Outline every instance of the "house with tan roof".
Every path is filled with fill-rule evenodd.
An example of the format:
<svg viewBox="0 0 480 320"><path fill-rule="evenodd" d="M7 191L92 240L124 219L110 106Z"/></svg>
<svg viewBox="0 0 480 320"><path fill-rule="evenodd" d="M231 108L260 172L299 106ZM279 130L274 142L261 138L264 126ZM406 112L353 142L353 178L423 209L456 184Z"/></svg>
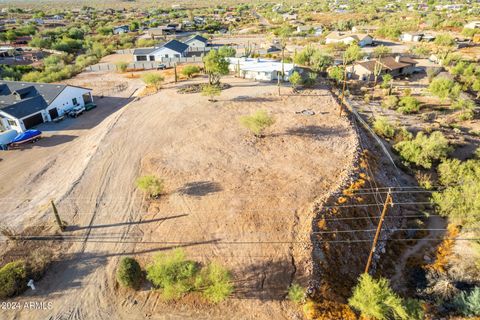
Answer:
<svg viewBox="0 0 480 320"><path fill-rule="evenodd" d="M408 57L395 56L397 57L388 57L359 62L346 68L350 78L362 81L370 81L374 80L376 74L382 75L389 74L394 77L410 75L415 71L417 61Z"/></svg>
<svg viewBox="0 0 480 320"><path fill-rule="evenodd" d="M373 44L373 39L370 35L366 34L348 32L334 31L326 36L326 44L335 43L339 43L350 44L355 42L361 47L367 46Z"/></svg>

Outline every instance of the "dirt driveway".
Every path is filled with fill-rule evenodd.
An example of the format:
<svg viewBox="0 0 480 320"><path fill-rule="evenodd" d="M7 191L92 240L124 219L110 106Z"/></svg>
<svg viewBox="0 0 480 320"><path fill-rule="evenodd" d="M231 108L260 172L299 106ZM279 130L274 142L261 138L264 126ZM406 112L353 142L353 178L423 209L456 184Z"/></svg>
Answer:
<svg viewBox="0 0 480 320"><path fill-rule="evenodd" d="M40 188L50 182L49 194L60 200L59 207L63 219L69 222L68 241L72 242L69 258L56 264L43 280L38 283L36 291L28 291L19 301L52 301L52 309L9 313L11 318L22 319L292 319L298 311L284 299L289 285L293 282L304 283L304 278L310 271L310 235L313 203L335 189L350 169L356 138L347 120L338 118L338 108L328 91L322 89L305 91L302 96L276 96L276 86L228 78L232 88L225 90L216 104L198 94L180 95L174 86L166 87L156 94L131 103L88 130L88 143L77 145L80 138L64 144L66 149L51 149L63 153L66 158L47 156L38 160L49 164L34 175L30 174L28 188L30 195L39 192L47 196ZM188 298L178 303L164 303L156 292L146 288L135 294L115 290L114 270L120 256L136 256L144 266L154 253L182 246L189 257L201 262L216 260L232 270L236 288L233 298L216 306L206 306ZM277 120L262 139L256 139L239 125L238 118L261 108L269 111ZM147 202L134 185L135 178L144 174L155 174L165 179L167 194L157 201ZM295 114L304 109L314 109L315 116ZM24 212L24 216L34 216L32 211Z"/></svg>

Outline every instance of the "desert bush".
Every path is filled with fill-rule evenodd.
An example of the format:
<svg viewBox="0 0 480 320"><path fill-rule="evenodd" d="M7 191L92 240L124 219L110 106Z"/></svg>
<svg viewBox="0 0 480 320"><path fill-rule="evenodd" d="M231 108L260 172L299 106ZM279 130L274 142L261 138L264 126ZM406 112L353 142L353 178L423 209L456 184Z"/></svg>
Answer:
<svg viewBox="0 0 480 320"><path fill-rule="evenodd" d="M147 193L149 196L154 198L157 197L163 192L164 188L164 184L163 180L160 179L153 175L148 175L140 177L136 181L136 183L137 187Z"/></svg>
<svg viewBox="0 0 480 320"><path fill-rule="evenodd" d="M151 281L154 286L162 289L162 297L167 300L175 299L179 298L186 293L194 289L194 277L198 270L196 263L187 259L183 250L179 249L176 249L169 253L160 253L154 256L154 260L151 264L147 266L147 279Z"/></svg>
<svg viewBox="0 0 480 320"><path fill-rule="evenodd" d="M396 96L390 95L392 96L387 96L383 99L382 103L382 107L385 108L392 109L396 109L397 106L399 101L398 97Z"/></svg>
<svg viewBox="0 0 480 320"><path fill-rule="evenodd" d="M305 297L305 291L303 287L298 284L293 284L289 287L288 292L288 296L289 300L293 301L294 303L299 304L302 302Z"/></svg>
<svg viewBox="0 0 480 320"><path fill-rule="evenodd" d="M464 291L459 293L454 300L454 304L456 307L459 313L461 313L463 316L470 317L480 316L480 287L476 287L469 293Z"/></svg>
<svg viewBox="0 0 480 320"><path fill-rule="evenodd" d="M381 86L383 89L387 89L390 88L391 84L391 83L393 80L393 76L389 74L386 74L382 76L382 82Z"/></svg>
<svg viewBox="0 0 480 320"><path fill-rule="evenodd" d="M161 84L164 80L164 79L160 74L156 73L144 73L146 74L142 75L142 79L146 85L151 86L152 86L158 91L160 88Z"/></svg>
<svg viewBox="0 0 480 320"><path fill-rule="evenodd" d="M390 123L388 121L385 117L377 117L373 124L373 128L376 133L386 138L393 138L395 134L395 127Z"/></svg>
<svg viewBox="0 0 480 320"><path fill-rule="evenodd" d="M440 77L432 80L428 88L431 93L443 100L448 98L455 99L460 94L461 87L452 80L444 77Z"/></svg>
<svg viewBox="0 0 480 320"><path fill-rule="evenodd" d="M139 288L141 284L143 276L141 268L138 262L133 258L127 257L123 257L120 261L119 266L116 273L116 279L122 286L135 289Z"/></svg>
<svg viewBox="0 0 480 320"><path fill-rule="evenodd" d="M127 70L128 66L128 63L123 61L119 62L117 62L116 65L117 69L119 72L123 73Z"/></svg>
<svg viewBox="0 0 480 320"><path fill-rule="evenodd" d="M261 137L264 130L268 127L274 124L275 121L274 118L268 115L267 111L263 110L258 110L251 115L245 116L240 117L240 123L249 130L254 133L254 136Z"/></svg>
<svg viewBox="0 0 480 320"><path fill-rule="evenodd" d="M194 75L199 73L200 72L200 68L198 66L192 65L187 65L182 69L181 73L188 78L190 78L194 76Z"/></svg>
<svg viewBox="0 0 480 320"><path fill-rule="evenodd" d="M479 224L480 218L480 197L478 197L478 190L480 190L480 160L470 160L462 162L456 158L451 160L447 160L441 163L438 168L439 178L440 183L446 187L444 190L433 193L432 200L437 206L440 214L449 217L452 222L459 223L468 226L474 226Z"/></svg>
<svg viewBox="0 0 480 320"><path fill-rule="evenodd" d="M23 292L26 288L27 280L27 269L24 260L18 260L9 263L0 268L0 298L8 298Z"/></svg>
<svg viewBox="0 0 480 320"><path fill-rule="evenodd" d="M418 100L413 97L409 96L405 96L401 98L399 102L399 106L397 110L402 113L405 114L415 113L419 111L420 107L420 104Z"/></svg>
<svg viewBox="0 0 480 320"><path fill-rule="evenodd" d="M349 320L356 320L357 318L355 314L348 305L332 301L325 300L320 302L308 301L304 304L303 308L303 312L305 316L308 320L330 320L334 319Z"/></svg>
<svg viewBox="0 0 480 320"><path fill-rule="evenodd" d="M357 285L354 289L352 297L348 301L349 305L360 312L363 317L381 320L392 319L409 319L409 316L401 298L395 294L389 286L388 280L381 278L377 280L366 274L362 274Z"/></svg>
<svg viewBox="0 0 480 320"><path fill-rule="evenodd" d="M227 46L222 46L218 51L220 52L218 53L224 57L235 57L236 53L236 51L233 47Z"/></svg>
<svg viewBox="0 0 480 320"><path fill-rule="evenodd" d="M302 78L299 73L295 71L289 78L289 81L292 86L293 91L296 92L298 87L302 82Z"/></svg>
<svg viewBox="0 0 480 320"><path fill-rule="evenodd" d="M405 127L401 127L401 128L396 130L396 133L394 139L395 143L399 143L397 142L412 140L413 138L413 134L406 129Z"/></svg>
<svg viewBox="0 0 480 320"><path fill-rule="evenodd" d="M400 142L394 145L395 150L399 152L401 157L408 162L428 169L432 167L434 161L445 159L451 150L448 141L441 132L436 131L427 137L423 132L419 132L414 139Z"/></svg>
<svg viewBox="0 0 480 320"><path fill-rule="evenodd" d="M215 102L215 96L219 96L221 94L221 90L219 86L207 84L208 85L203 86L202 89L202 94L203 96L207 96L209 97L209 101Z"/></svg>
<svg viewBox="0 0 480 320"><path fill-rule="evenodd" d="M229 271L225 268L219 264L215 263L209 263L206 267L202 268L196 277L195 282L195 288L203 292L204 296L211 302L216 303L223 301L233 292L233 285L231 281L231 275Z"/></svg>

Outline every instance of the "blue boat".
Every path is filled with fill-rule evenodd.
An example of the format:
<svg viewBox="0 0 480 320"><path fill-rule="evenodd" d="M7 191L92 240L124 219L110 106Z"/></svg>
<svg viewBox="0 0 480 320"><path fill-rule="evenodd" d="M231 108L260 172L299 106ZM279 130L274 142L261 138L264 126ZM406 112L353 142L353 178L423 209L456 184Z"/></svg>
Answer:
<svg viewBox="0 0 480 320"><path fill-rule="evenodd" d="M42 132L38 130L28 130L24 132L19 134L12 140L11 144L14 145L19 145L28 142L34 142L40 139L41 137Z"/></svg>

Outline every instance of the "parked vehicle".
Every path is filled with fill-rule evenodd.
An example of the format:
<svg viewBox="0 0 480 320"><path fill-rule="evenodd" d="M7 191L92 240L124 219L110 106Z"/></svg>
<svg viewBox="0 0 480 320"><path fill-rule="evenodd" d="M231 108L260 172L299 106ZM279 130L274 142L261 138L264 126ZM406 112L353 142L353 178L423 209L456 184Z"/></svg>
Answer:
<svg viewBox="0 0 480 320"><path fill-rule="evenodd" d="M69 117L71 117L75 118L82 114L86 110L84 106L76 106L69 110L68 113L67 113Z"/></svg>
<svg viewBox="0 0 480 320"><path fill-rule="evenodd" d="M14 148L26 143L30 142L32 143L37 141L41 139L41 136L42 132L38 130L31 129L17 135L11 142L9 146L10 148Z"/></svg>
<svg viewBox="0 0 480 320"><path fill-rule="evenodd" d="M11 129L0 133L0 150L6 150L8 149L8 145L17 137L18 133L16 130Z"/></svg>
<svg viewBox="0 0 480 320"><path fill-rule="evenodd" d="M85 105L85 110L88 111L97 107L97 105L93 103L89 103Z"/></svg>
<svg viewBox="0 0 480 320"><path fill-rule="evenodd" d="M163 70L167 69L167 68L166 64L162 64L164 63L160 64L157 66L157 70Z"/></svg>

